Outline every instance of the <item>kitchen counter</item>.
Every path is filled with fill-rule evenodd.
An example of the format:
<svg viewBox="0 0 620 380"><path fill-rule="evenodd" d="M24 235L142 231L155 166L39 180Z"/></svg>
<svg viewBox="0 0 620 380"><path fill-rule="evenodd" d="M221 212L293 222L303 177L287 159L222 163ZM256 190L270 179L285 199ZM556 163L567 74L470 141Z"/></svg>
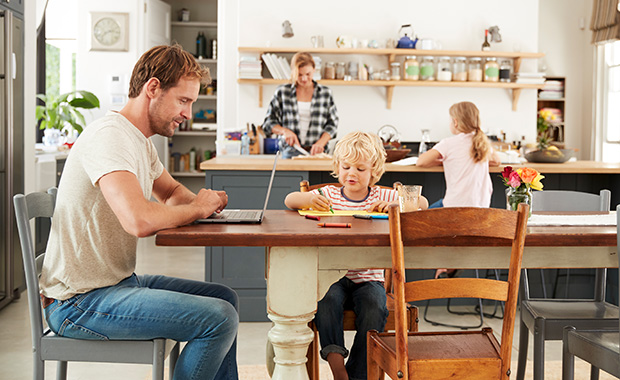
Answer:
<svg viewBox="0 0 620 380"><path fill-rule="evenodd" d="M508 164L490 168L491 173L500 173L504 166L512 166L516 168L527 166L535 169L544 175L554 173L587 174L620 174L620 163L610 163L594 161L575 161L558 164L527 163L523 164ZM244 170L271 171L273 163L273 155L252 155L248 156L224 156L205 161L200 164L200 170ZM331 171L331 159L280 159L277 166L277 171ZM405 166L386 164L386 172L444 172L442 167L421 168L414 165Z"/></svg>

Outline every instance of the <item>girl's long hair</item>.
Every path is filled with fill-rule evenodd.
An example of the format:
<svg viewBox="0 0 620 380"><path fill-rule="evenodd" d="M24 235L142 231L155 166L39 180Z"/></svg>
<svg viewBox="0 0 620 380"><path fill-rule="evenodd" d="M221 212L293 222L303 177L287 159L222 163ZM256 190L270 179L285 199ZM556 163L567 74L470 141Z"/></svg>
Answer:
<svg viewBox="0 0 620 380"><path fill-rule="evenodd" d="M461 102L455 104L450 107L449 112L450 116L457 121L457 129L459 132L468 133L475 132L472 140L471 155L475 163L485 160L490 151L490 143L487 137L480 128L480 120L478 108L471 102Z"/></svg>

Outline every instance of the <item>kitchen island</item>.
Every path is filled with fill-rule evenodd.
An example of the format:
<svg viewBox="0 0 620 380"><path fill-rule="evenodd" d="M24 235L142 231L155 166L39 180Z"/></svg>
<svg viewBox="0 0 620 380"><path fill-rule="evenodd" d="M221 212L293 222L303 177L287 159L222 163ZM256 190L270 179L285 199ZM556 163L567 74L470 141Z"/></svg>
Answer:
<svg viewBox="0 0 620 380"><path fill-rule="evenodd" d="M205 280L223 283L235 289L240 297L240 320L245 321L267 321L265 298L266 294L265 271L265 248L224 246L226 247L205 247ZM235 209L240 208L258 209L262 208L274 159L274 155L251 155L247 156L221 156L201 163L200 169L205 171L205 187L226 191L229 197L229 208ZM620 202L620 163L607 163L588 161L577 161L560 164L542 164L510 165L514 167L529 166L544 174L543 182L545 190L574 190L595 193L608 188L612 194L612 209ZM311 184L337 182L331 175L331 159L280 159L277 164L277 169L268 209L285 209L284 198L290 192L299 190L299 181L308 180ZM418 184L423 186L423 193L431 203L442 197L446 191L442 167L423 168L388 164L380 184L390 186L397 180L405 184ZM490 168L494 190L491 207L505 208L505 188L500 173L506 165ZM424 269L412 273L408 271L407 276L413 278L427 278L435 271ZM584 290L582 297L588 297L588 287L583 286ZM536 288L536 278L531 278L532 286ZM547 281L548 288L554 286Z"/></svg>

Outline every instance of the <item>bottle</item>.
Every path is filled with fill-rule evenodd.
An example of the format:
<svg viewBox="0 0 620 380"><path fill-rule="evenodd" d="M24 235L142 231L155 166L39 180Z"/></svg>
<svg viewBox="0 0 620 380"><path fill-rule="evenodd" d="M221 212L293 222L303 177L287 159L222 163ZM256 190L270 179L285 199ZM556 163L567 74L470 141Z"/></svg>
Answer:
<svg viewBox="0 0 620 380"><path fill-rule="evenodd" d="M244 132L241 138L241 155L249 155L249 145L250 139L247 133L248 132Z"/></svg>
<svg viewBox="0 0 620 380"><path fill-rule="evenodd" d="M429 135L430 130L428 129L423 129L421 130L422 134L422 138L420 142L418 156L422 154L428 150L430 141L430 133Z"/></svg>
<svg viewBox="0 0 620 380"><path fill-rule="evenodd" d="M204 32L199 32L197 37L196 40L196 55L198 59L204 59L206 56L206 38L203 33Z"/></svg>
<svg viewBox="0 0 620 380"><path fill-rule="evenodd" d="M335 66L334 62L327 62L324 69L323 78L328 80L332 80L335 79Z"/></svg>
<svg viewBox="0 0 620 380"><path fill-rule="evenodd" d="M193 146L189 152L189 171L193 172L194 171L196 170L196 150Z"/></svg>
<svg viewBox="0 0 620 380"><path fill-rule="evenodd" d="M401 68L400 62L392 62L390 65L390 80L395 80L397 81L401 79L400 70L400 66Z"/></svg>
<svg viewBox="0 0 620 380"><path fill-rule="evenodd" d="M457 57L454 59L453 70L453 80L456 81L467 81L467 69L466 58L464 57Z"/></svg>
<svg viewBox="0 0 620 380"><path fill-rule="evenodd" d="M420 79L424 81L430 81L435 80L434 57L428 56L424 56L420 64Z"/></svg>
<svg viewBox="0 0 620 380"><path fill-rule="evenodd" d="M468 72L468 81L478 82L482 81L483 76L482 73L483 73L481 59L480 57L473 57L469 59Z"/></svg>
<svg viewBox="0 0 620 380"><path fill-rule="evenodd" d="M501 62L501 63L499 71L499 80L502 82L510 82L511 70L511 65L510 61L506 60L505 60Z"/></svg>
<svg viewBox="0 0 620 380"><path fill-rule="evenodd" d="M452 66L450 61L450 57L440 57L439 60L437 67L437 80L440 81L451 81L452 79Z"/></svg>
<svg viewBox="0 0 620 380"><path fill-rule="evenodd" d="M491 47L490 43L488 41L488 29L485 29L485 39L482 45L482 51L490 51Z"/></svg>

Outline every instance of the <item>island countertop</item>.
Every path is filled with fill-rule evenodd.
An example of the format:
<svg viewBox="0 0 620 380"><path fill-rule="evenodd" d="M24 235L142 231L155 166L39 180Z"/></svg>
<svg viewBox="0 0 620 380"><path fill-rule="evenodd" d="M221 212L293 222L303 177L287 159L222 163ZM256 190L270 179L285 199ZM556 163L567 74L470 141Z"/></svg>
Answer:
<svg viewBox="0 0 620 380"><path fill-rule="evenodd" d="M576 161L557 164L532 163L518 164L503 164L497 167L491 167L489 172L500 173L506 165L516 168L528 166L535 169L541 173L604 174L620 174L620 163L614 163L594 161ZM200 163L200 170L244 170L271 171L273 164L274 155L252 155L248 156L220 156ZM326 172L332 170L330 159L279 159L277 166L277 171L311 171ZM443 172L442 166L423 168L413 165L403 166L387 163L385 172Z"/></svg>

